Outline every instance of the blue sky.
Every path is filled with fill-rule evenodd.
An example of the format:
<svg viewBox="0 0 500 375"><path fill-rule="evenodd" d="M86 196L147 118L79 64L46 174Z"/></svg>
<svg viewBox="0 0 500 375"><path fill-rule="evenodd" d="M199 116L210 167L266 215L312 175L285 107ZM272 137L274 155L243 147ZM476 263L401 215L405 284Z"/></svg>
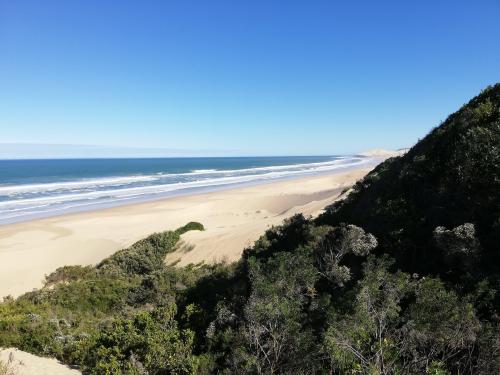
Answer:
<svg viewBox="0 0 500 375"><path fill-rule="evenodd" d="M47 144L111 146L109 150L126 147L182 150L182 154L231 155L289 155L349 153L377 147L393 149L410 146L488 84L500 81L500 30L498 26L500 2L496 0L456 1L230 1L16 1L0 0L0 143Z"/></svg>

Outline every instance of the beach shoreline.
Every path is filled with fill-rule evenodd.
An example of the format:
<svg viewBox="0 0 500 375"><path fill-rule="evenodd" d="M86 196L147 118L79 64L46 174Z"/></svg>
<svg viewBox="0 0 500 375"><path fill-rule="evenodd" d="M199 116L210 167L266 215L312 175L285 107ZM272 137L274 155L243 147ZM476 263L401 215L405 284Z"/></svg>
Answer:
<svg viewBox="0 0 500 375"><path fill-rule="evenodd" d="M237 260L245 247L250 245L268 228L297 213L302 213L307 216L317 215L326 206L336 200L340 193L365 175L372 167L364 167L337 171L332 173L289 179L196 194L185 195L91 211L80 212L0 226L0 297L9 295L16 296L42 286L43 276L64 265L92 265L121 249L154 232L176 229L190 221L200 221L207 229L202 232L189 232L183 235L182 241L189 246L168 255L167 261L185 265L191 263Z"/></svg>
<svg viewBox="0 0 500 375"><path fill-rule="evenodd" d="M89 173L99 174L99 166L93 161L79 160L63 161L51 160L50 163L67 163L64 167L54 165L47 167L54 175L41 174L30 177L36 165L32 165L35 161L27 161L31 164L20 167L23 178L19 179L18 172L13 170L13 166L0 165L0 170L6 173L0 185L0 226L83 212L92 212L104 209L156 201L172 198L241 188L307 177L319 176L366 167L373 167L384 159L379 156L355 156L329 157L325 160L303 163L307 160L298 159L295 164L271 165L256 167L229 169L192 169L193 165L181 172L164 172L180 167L173 165L155 165L153 171L150 159L138 159L145 164L136 166L131 170L107 170L107 177L90 177ZM114 160L104 160L114 168L135 163L136 159L127 159L118 163ZM79 168L92 171L81 174ZM78 172L71 172L72 177L68 179L68 173L74 170ZM144 168L144 173L138 172L140 167ZM167 163L166 159L158 159L163 163ZM240 167L246 166L240 161ZM80 163L95 163L90 165Z"/></svg>

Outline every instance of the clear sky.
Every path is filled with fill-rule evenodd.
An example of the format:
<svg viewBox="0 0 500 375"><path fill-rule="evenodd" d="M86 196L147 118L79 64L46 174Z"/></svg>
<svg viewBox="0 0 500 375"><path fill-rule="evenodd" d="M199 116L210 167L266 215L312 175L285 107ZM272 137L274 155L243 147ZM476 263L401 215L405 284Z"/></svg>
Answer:
<svg viewBox="0 0 500 375"><path fill-rule="evenodd" d="M0 0L0 143L70 144L181 150L185 154L230 155L292 155L349 153L377 147L393 149L410 146L484 87L500 80L500 0L368 1L269 1L206 0L202 1L92 1L20 1Z"/></svg>

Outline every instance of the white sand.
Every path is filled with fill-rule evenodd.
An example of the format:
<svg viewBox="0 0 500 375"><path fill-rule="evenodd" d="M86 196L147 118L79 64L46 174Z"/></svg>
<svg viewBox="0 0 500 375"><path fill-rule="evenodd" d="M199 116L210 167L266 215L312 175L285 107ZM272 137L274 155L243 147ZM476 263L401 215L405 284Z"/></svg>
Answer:
<svg viewBox="0 0 500 375"><path fill-rule="evenodd" d="M154 232L174 229L191 221L200 221L207 229L203 232L187 232L182 239L195 248L186 252L181 250L168 256L167 261L171 262L180 259L180 265L226 259L232 261L239 258L244 247L250 245L270 226L281 223L283 219L299 212L309 215L316 215L327 205L334 201L342 189L349 186L367 173L369 169L359 169L327 175L276 182L262 185L181 197L90 212L80 213L8 225L0 226L0 296L16 296L41 286L45 275L64 265L82 265L95 264L115 252Z"/></svg>
<svg viewBox="0 0 500 375"><path fill-rule="evenodd" d="M13 375L81 375L81 372L70 368L60 363L55 359L39 357L13 348L0 350L0 360L7 364Z"/></svg>

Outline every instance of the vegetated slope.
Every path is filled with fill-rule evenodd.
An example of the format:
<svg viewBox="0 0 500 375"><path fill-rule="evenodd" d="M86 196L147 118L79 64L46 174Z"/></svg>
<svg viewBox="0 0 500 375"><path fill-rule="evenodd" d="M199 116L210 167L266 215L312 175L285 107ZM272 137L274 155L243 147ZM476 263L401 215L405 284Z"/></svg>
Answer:
<svg viewBox="0 0 500 375"><path fill-rule="evenodd" d="M41 290L30 292L16 299L7 298L0 305L0 347L16 347L35 354L56 357L67 364L76 365L85 373L104 374L137 373L132 371L146 371L154 369L155 373L189 373L195 364L192 354L193 332L179 327L175 319L177 311L176 296L181 300L181 291L195 284L200 277L214 273L217 267L203 266L194 269L188 268L178 269L164 265L166 254L175 250L182 234L190 230L203 230L203 225L192 222L174 231L156 233L107 258L95 267L69 266L60 268L46 277L45 286Z"/></svg>
<svg viewBox="0 0 500 375"><path fill-rule="evenodd" d="M276 343L254 332L273 332L270 337L283 339L287 331L286 327L272 328L268 322L290 314L290 304L296 307L295 327L302 327L297 331L288 331L288 353L294 353L293 348L308 347L307 354L297 353L281 363L268 360L276 353L272 350L254 350L254 361L264 363L267 370L297 366L293 359L300 354L303 362L312 357L327 359L320 367L335 371L353 371L357 373L455 373L494 374L500 371L499 299L500 261L500 84L488 88L451 116L404 155L385 161L355 186L346 199L328 207L323 215L313 222L296 217L282 227L269 232L245 254L251 293L246 306L246 324L253 328L249 333L256 347L263 347L262 340L272 348ZM278 295L285 296L271 309L260 311L260 320L255 324L255 312L249 313L259 299L266 306ZM286 290L295 290L291 298L282 290L269 291L276 282ZM261 278L268 278L268 287L261 287ZM309 337L322 337L320 344ZM274 311L283 308L281 315ZM309 360L317 366L319 361Z"/></svg>
<svg viewBox="0 0 500 375"><path fill-rule="evenodd" d="M298 215L269 230L234 264L201 265L179 268L165 265L163 257L177 245L180 233L187 229L202 229L201 225L191 224L186 228L154 235L112 256L96 267L65 267L48 276L46 288L0 304L0 346L15 346L32 353L55 356L66 363L76 365L86 373L101 374L432 374L500 374L500 336L498 312L499 174L499 131L500 85L496 85L472 100L403 156L386 161L355 186L345 201L328 208L320 218L313 220Z"/></svg>
<svg viewBox="0 0 500 375"><path fill-rule="evenodd" d="M492 277L498 282L500 257L500 83L486 89L455 113L402 156L385 161L356 185L346 199L330 207L318 222L333 225L343 222L359 225L375 235L380 243L379 252L384 252L396 257L399 267L412 272L431 273L463 283L463 277L479 278ZM451 230L465 223L472 223L481 248L455 249L452 254L441 246L443 241L438 241L436 237L450 237L449 231L441 235L435 229L440 226Z"/></svg>

